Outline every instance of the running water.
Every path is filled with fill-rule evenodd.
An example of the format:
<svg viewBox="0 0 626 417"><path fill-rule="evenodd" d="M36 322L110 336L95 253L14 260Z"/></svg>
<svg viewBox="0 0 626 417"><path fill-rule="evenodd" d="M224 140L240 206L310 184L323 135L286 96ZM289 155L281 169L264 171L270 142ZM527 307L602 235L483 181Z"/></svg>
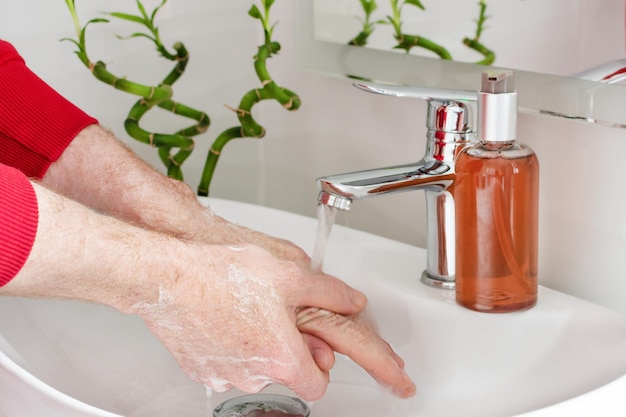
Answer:
<svg viewBox="0 0 626 417"><path fill-rule="evenodd" d="M315 245L311 261L311 267L313 271L318 272L322 271L326 247L329 236L337 215L338 209L324 204L318 204L318 226Z"/></svg>

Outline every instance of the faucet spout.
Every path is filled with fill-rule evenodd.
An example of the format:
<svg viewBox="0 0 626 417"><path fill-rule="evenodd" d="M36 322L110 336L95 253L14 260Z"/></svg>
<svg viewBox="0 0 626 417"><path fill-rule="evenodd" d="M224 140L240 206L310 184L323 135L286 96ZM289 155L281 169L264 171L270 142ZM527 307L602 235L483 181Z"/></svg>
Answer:
<svg viewBox="0 0 626 417"><path fill-rule="evenodd" d="M327 191L320 191L318 195L318 202L321 204L338 209L344 211L349 211L353 200L351 198L331 193Z"/></svg>
<svg viewBox="0 0 626 417"><path fill-rule="evenodd" d="M352 201L373 196L415 190L423 190L442 191L452 184L454 177L454 167L443 161L432 160L426 161L422 160L417 163L355 172L318 178L317 182L320 192L318 202L345 210L349 210Z"/></svg>

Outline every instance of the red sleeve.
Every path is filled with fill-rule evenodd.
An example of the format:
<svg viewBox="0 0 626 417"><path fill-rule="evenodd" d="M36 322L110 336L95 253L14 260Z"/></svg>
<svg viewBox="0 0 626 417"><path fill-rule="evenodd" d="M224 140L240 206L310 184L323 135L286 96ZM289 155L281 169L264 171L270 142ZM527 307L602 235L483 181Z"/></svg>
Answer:
<svg viewBox="0 0 626 417"><path fill-rule="evenodd" d="M65 149L78 133L88 125L97 123L97 120L91 117L63 97L27 68L23 59L12 45L0 39L0 163L12 166L20 170L29 177L42 178L51 163L57 160Z"/></svg>
<svg viewBox="0 0 626 417"><path fill-rule="evenodd" d="M5 285L19 272L29 255L36 236L38 221L38 207L35 192L28 178L22 173L16 169L0 164L0 286Z"/></svg>

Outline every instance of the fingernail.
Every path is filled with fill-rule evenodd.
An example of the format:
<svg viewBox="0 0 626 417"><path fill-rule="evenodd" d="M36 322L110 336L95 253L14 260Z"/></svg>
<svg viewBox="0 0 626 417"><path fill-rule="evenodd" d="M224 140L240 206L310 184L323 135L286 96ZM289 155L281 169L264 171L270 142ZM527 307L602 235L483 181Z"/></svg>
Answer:
<svg viewBox="0 0 626 417"><path fill-rule="evenodd" d="M413 396L416 392L416 386L410 377L407 373L403 371L402 380L405 385L403 390L402 391L402 397L407 398Z"/></svg>
<svg viewBox="0 0 626 417"><path fill-rule="evenodd" d="M404 396L402 397L406 398L413 397L416 393L416 386L414 383L410 383L412 384L406 388L404 392Z"/></svg>
<svg viewBox="0 0 626 417"><path fill-rule="evenodd" d="M357 290L355 290L352 299L353 304L358 308L363 310L366 306L368 302L367 297L361 292Z"/></svg>
<svg viewBox="0 0 626 417"><path fill-rule="evenodd" d="M399 387L395 387L392 389L392 393L397 397L406 399L412 397L416 394L416 388L415 384L411 383L411 384L405 386Z"/></svg>

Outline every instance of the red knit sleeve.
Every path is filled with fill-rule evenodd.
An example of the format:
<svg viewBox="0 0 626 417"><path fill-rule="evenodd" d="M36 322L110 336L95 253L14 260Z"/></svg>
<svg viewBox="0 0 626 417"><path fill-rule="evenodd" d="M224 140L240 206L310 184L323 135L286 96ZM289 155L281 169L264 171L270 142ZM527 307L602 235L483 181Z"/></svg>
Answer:
<svg viewBox="0 0 626 417"><path fill-rule="evenodd" d="M38 221L38 207L35 192L28 178L22 173L16 169L0 164L0 286L5 285L19 272L29 255L36 236Z"/></svg>
<svg viewBox="0 0 626 417"><path fill-rule="evenodd" d="M0 39L0 163L16 167L30 177L42 178L52 162L56 161L75 136L88 125L97 123L97 120L89 116L58 93L27 68L24 61L12 45Z"/></svg>

